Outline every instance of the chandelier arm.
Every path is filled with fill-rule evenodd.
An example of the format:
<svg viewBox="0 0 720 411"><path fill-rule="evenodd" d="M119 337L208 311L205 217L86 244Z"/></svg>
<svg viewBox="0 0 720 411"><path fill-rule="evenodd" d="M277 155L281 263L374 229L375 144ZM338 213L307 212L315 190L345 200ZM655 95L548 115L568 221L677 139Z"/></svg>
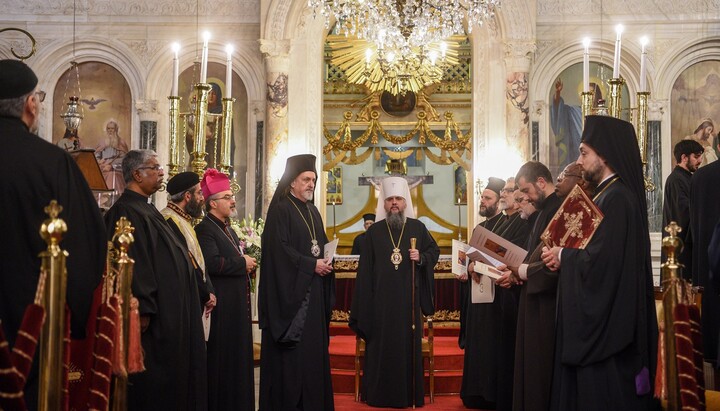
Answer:
<svg viewBox="0 0 720 411"><path fill-rule="evenodd" d="M17 31L22 33L26 35L30 39L31 43L31 49L28 55L21 55L16 53L12 46L10 50L12 55L16 58L22 61L27 59L33 56L36 52L36 41L32 35L29 32L19 28L3 28L5 29L0 29L0 33L7 31Z"/></svg>
<svg viewBox="0 0 720 411"><path fill-rule="evenodd" d="M429 147L423 147L423 151L426 156L434 163L441 165L449 165L453 162L443 156L444 150L441 151L441 155L439 156L438 156L433 153L432 152Z"/></svg>
<svg viewBox="0 0 720 411"><path fill-rule="evenodd" d="M342 152L331 160L323 165L323 171L330 171L340 163L346 158L346 153Z"/></svg>

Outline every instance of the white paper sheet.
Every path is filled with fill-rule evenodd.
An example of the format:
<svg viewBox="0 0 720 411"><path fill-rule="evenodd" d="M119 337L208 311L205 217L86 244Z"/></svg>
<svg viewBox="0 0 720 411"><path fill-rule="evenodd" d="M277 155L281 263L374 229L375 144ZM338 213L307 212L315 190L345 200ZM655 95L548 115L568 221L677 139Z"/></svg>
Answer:
<svg viewBox="0 0 720 411"><path fill-rule="evenodd" d="M325 244L324 249L324 257L327 261L328 259L328 264L331 264L333 260L336 253L337 248L339 241L340 240L336 238L336 239L330 242Z"/></svg>

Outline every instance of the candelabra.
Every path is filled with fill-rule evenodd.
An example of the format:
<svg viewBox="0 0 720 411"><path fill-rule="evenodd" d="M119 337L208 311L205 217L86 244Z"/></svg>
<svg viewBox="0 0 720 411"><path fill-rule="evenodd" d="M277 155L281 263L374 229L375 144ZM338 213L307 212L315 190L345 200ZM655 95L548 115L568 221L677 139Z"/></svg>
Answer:
<svg viewBox="0 0 720 411"><path fill-rule="evenodd" d="M647 174L647 159L648 155L647 126L648 102L650 94L646 89L646 60L647 56L646 47L648 41L647 37L642 37L640 41L642 48L641 52L640 77L639 91L637 93L638 106L630 111L637 110L636 134L643 167L644 181L646 191L655 191L655 185ZM619 74L621 50L621 37L623 30L623 26L619 25L615 27L617 34L615 48L613 70L613 77L608 82L610 89L607 115L620 118L622 111L622 90L625 85L625 79ZM600 107L593 107L594 95L589 86L589 48L590 42L587 38L583 40L585 50L583 58L583 91L581 95L581 108L583 120L588 114L606 114Z"/></svg>
<svg viewBox="0 0 720 411"><path fill-rule="evenodd" d="M205 32L200 73L200 81L193 85L193 99L190 112L180 112L180 104L181 98L178 94L178 74L179 70L178 57L179 46L175 44L173 48L175 55L173 67L173 81L171 95L167 97L170 103L169 114L170 125L168 174L172 177L185 169L185 140L181 135L192 135L192 145L190 153L192 158L190 164L192 171L202 176L208 164L206 160L207 150L207 123L214 124L213 131L215 140L220 142L220 150L216 147L212 155L217 161L217 169L231 177L231 187L236 193L240 186L235 182L231 155L233 106L235 99L231 97L222 98L222 113L209 113L208 108L208 101L212 86L207 81L207 59L209 34ZM232 47L228 45L227 50L225 94L231 96L232 74Z"/></svg>

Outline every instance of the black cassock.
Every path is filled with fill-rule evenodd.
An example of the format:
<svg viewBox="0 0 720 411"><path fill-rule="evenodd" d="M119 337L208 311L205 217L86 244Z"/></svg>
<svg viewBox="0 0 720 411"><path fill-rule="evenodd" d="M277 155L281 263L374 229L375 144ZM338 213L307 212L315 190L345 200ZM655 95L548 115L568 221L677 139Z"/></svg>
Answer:
<svg viewBox="0 0 720 411"><path fill-rule="evenodd" d="M227 225L209 213L195 228L206 265L206 273L212 281L217 299L217 304L212 312L210 334L207 344L208 370L209 410L251 410L255 408L253 348L249 282L249 276L246 271L245 259L240 252L238 235Z"/></svg>
<svg viewBox="0 0 720 411"><path fill-rule="evenodd" d="M661 229L663 237L670 235L663 229L672 221L674 221L680 226L682 230L677 236L685 241L688 232L690 217L690 186L692 174L680 166L676 166L666 180L664 190L662 229ZM683 272L689 278L691 272ZM662 261L665 261L665 255L663 251L662 256Z"/></svg>
<svg viewBox="0 0 720 411"><path fill-rule="evenodd" d="M599 194L594 201L605 216L585 250L564 248L561 255L561 268L559 280L556 351L551 406L552 410L647 410L652 397L653 365L656 360L657 329L649 259L649 240L635 196L620 179L613 183L611 179L602 183L597 190ZM636 394L636 382L642 381L643 368L647 373L648 392L643 395Z"/></svg>
<svg viewBox="0 0 720 411"><path fill-rule="evenodd" d="M115 222L125 215L134 228L134 241L129 250L129 256L135 260L132 285L133 295L138 298L140 316L150 316L150 322L146 331L142 333L142 345L145 355L145 371L129 376L128 399L128 410L157 410L162 409L185 410L207 410L206 353L201 320L202 308L198 294L198 287L193 267L189 259L187 248L176 236L159 211L152 205L147 203L147 198L127 188L122 195L104 217L109 232L114 231Z"/></svg>
<svg viewBox="0 0 720 411"><path fill-rule="evenodd" d="M0 225L4 233L0 239L0 319L11 348L14 344L26 307L33 303L40 271L39 253L48 247L39 234L41 223L49 217L43 210L54 198L64 209L59 215L67 225L68 230L59 246L70 253L66 260L67 270L67 303L71 311L71 330L73 338L83 338L93 297L93 292L100 281L104 270L106 250L105 228L98 207L84 178L73 159L64 151L31 133L20 119L0 117L0 136L3 142L3 149L0 153ZM38 383L37 366L40 360L36 357L25 390L26 403L31 410L36 407Z"/></svg>
<svg viewBox="0 0 720 411"><path fill-rule="evenodd" d="M422 350L421 342L423 326L422 315L434 314L434 268L439 256L439 248L423 223L408 217L401 237L401 230L392 230L392 240L385 219L374 224L367 230L363 254L360 258L349 323L350 327L367 342L363 378L363 397L369 405L400 408L413 406L413 355L415 356L415 406L424 405ZM409 259L410 238L417 238L416 248L420 251L421 265L415 264L415 324L416 330L413 353L412 316L412 266L414 262ZM402 258L397 270L391 260L393 241L398 245Z"/></svg>
<svg viewBox="0 0 720 411"><path fill-rule="evenodd" d="M698 169L693 175L691 180L690 221L689 235L686 242L686 253L690 255L692 260L692 265L691 269L693 285L704 287L702 302L702 327L704 358L716 364L718 359L720 326L720 278L711 279L709 273L708 248L714 228L720 217L720 190L718 186L720 179L720 161L716 161Z"/></svg>
<svg viewBox="0 0 720 411"><path fill-rule="evenodd" d="M471 303L470 287L472 279L469 274L467 282L461 283L461 295L464 312L461 318L461 336L464 335L464 362L462 383L460 395L465 406L469 408L485 408L494 405L500 410L509 410L512 404L512 392L514 352L519 291L517 287L508 289L494 285L495 289L495 297L492 303ZM525 245L529 230L525 221L517 213L508 218L501 213L479 225L486 228L521 247Z"/></svg>
<svg viewBox="0 0 720 411"><path fill-rule="evenodd" d="M361 255L363 250L365 239L366 233L364 232L354 238L351 253L353 255Z"/></svg>
<svg viewBox="0 0 720 411"><path fill-rule="evenodd" d="M314 273L317 259L322 257L322 251L327 241L320 214L313 203L304 203L293 197L284 196L269 208L265 227L262 238L262 253L259 280L259 317L262 336L260 383L260 411L305 409L321 411L334 409L334 405L328 349L329 343L329 323L335 296L335 279L334 272L322 277ZM311 228L313 226L321 253L317 258L311 254Z"/></svg>
<svg viewBox="0 0 720 411"><path fill-rule="evenodd" d="M518 310L513 389L513 411L541 411L549 409L552 379L554 364L556 301L558 273L549 271L541 259L542 246L540 237L562 203L561 199L553 192L545 201L542 208L531 216L532 229L527 242L529 253L525 260L527 279L521 287Z"/></svg>

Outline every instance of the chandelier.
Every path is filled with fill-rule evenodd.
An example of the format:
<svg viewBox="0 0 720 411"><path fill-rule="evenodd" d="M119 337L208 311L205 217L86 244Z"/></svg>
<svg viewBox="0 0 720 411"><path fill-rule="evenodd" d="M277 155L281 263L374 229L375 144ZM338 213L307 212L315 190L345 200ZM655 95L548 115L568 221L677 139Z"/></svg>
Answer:
<svg viewBox="0 0 720 411"><path fill-rule="evenodd" d="M365 40L346 37L342 35L329 35L327 40L331 53L330 63L343 70L349 83L364 85L372 93L382 90L387 91L393 95L404 94L408 91L416 93L424 87L442 80L446 68L459 63L458 52L461 42L465 41L465 37L455 36L447 40L424 47L415 47L403 52L397 50L385 48L378 48L373 44Z"/></svg>
<svg viewBox="0 0 720 411"><path fill-rule="evenodd" d="M345 70L350 82L365 85L372 91L385 90L395 95L411 91L415 92L427 85L441 81L445 68L458 63L452 38L469 34L475 25L481 26L485 21L493 17L500 0L308 0L309 7L324 17L326 28L330 28L331 17L335 19L334 33L343 35L349 40L328 40L334 50L332 62ZM360 51L353 39L368 43Z"/></svg>

